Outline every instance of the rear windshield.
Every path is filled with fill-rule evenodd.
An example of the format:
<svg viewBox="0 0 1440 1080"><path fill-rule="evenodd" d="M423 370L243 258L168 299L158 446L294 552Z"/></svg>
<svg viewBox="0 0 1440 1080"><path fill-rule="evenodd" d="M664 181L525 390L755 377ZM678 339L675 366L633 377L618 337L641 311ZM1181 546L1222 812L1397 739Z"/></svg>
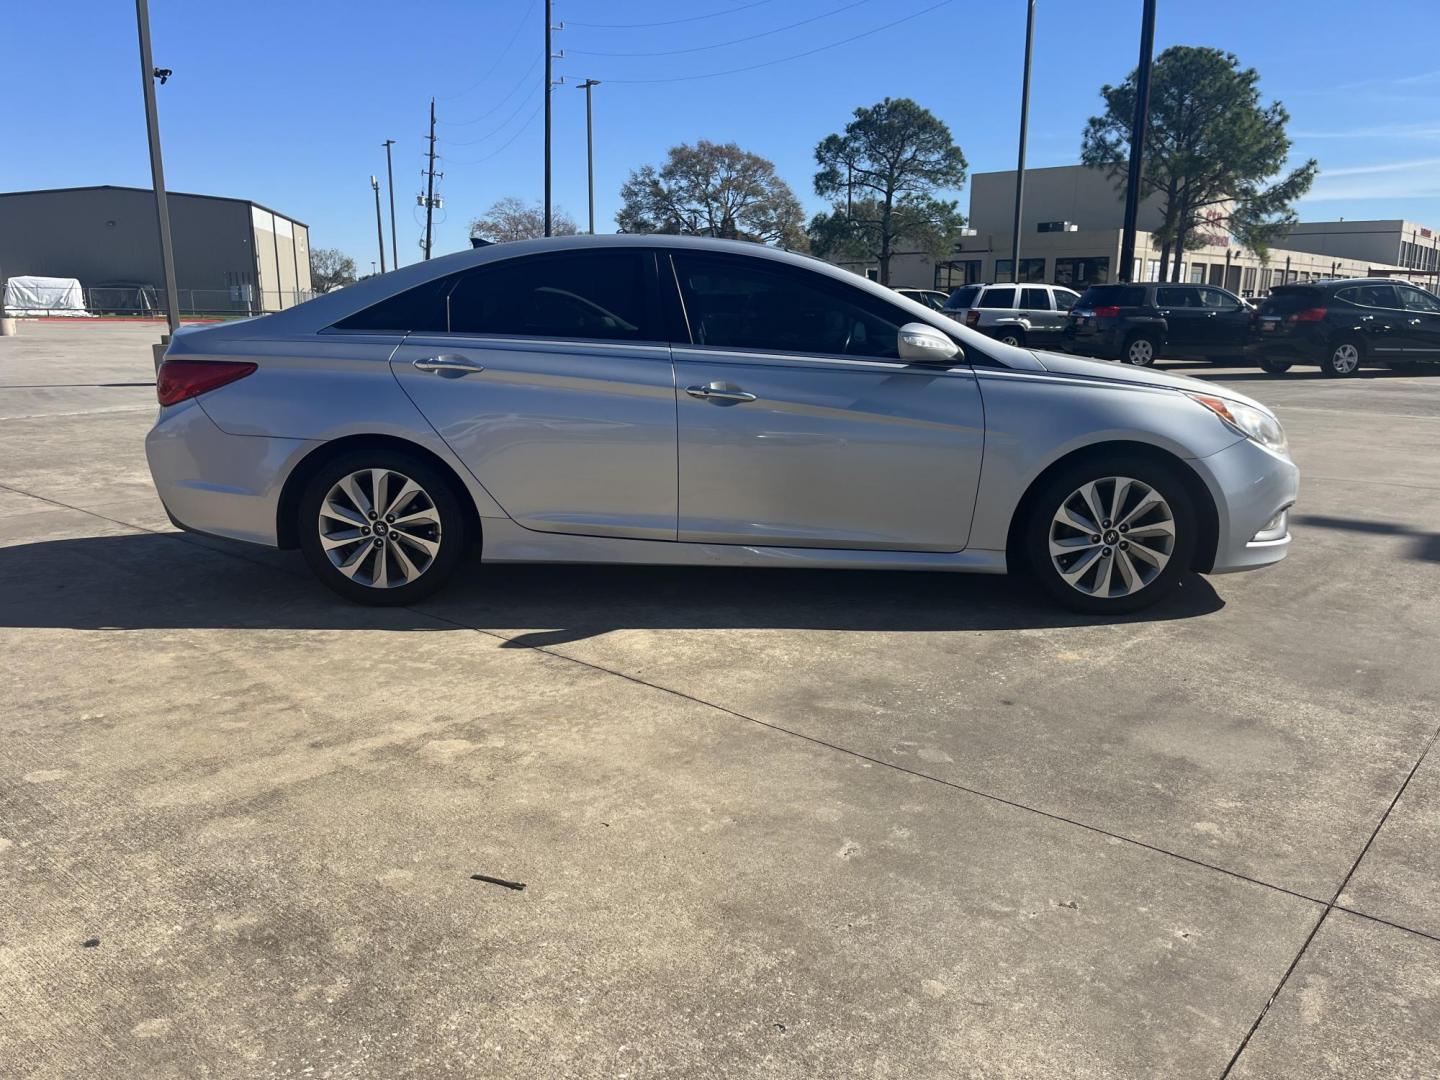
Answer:
<svg viewBox="0 0 1440 1080"><path fill-rule="evenodd" d="M1288 315L1306 309L1320 306L1324 300L1322 291L1312 286L1277 286L1266 299L1261 302L1259 310L1262 315Z"/></svg>
<svg viewBox="0 0 1440 1080"><path fill-rule="evenodd" d="M955 289L944 304L945 309L967 309L972 306L975 298L979 292L979 286L966 286Z"/></svg>
<svg viewBox="0 0 1440 1080"><path fill-rule="evenodd" d="M1144 291L1143 286L1121 285L1098 285L1087 288L1076 306L1090 308L1099 306L1136 307L1143 305Z"/></svg>

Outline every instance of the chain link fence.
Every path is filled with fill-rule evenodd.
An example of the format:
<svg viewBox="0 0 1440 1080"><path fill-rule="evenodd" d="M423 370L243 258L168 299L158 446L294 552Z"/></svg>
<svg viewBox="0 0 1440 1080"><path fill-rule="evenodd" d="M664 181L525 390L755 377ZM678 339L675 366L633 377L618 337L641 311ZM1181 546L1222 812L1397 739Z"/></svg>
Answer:
<svg viewBox="0 0 1440 1080"><path fill-rule="evenodd" d="M19 306L7 302L3 311L6 316L35 316L56 315L82 317L91 316L164 318L165 312L161 291L150 285L105 285L81 288L84 304L83 311L70 305L60 307L43 296L28 300ZM244 317L276 312L311 299L317 294L309 290L263 290L247 285L218 289L177 289L179 313L182 317Z"/></svg>

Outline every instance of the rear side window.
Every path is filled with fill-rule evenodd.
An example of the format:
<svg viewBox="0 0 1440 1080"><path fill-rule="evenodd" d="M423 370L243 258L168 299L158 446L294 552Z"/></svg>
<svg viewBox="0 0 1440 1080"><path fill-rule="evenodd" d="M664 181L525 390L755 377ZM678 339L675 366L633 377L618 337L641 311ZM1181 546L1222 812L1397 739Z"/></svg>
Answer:
<svg viewBox="0 0 1440 1080"><path fill-rule="evenodd" d="M1398 294L1394 285L1370 285L1362 286L1357 289L1357 297L1351 301L1362 306L1381 308L1398 309L1401 305Z"/></svg>
<svg viewBox="0 0 1440 1080"><path fill-rule="evenodd" d="M1050 310L1051 308L1047 291L1043 289L1031 288L1022 289L1021 308L1028 310Z"/></svg>
<svg viewBox="0 0 1440 1080"><path fill-rule="evenodd" d="M647 316L645 262L650 254L637 251L592 251L492 262L415 287L335 323L336 329L433 333L485 334L545 338L643 341L658 339Z"/></svg>
<svg viewBox="0 0 1440 1080"><path fill-rule="evenodd" d="M1102 306L1133 307L1143 306L1144 298L1144 288L1140 286L1120 285L1099 285L1087 288L1080 301L1081 306L1090 307Z"/></svg>
<svg viewBox="0 0 1440 1080"><path fill-rule="evenodd" d="M987 288L981 297L977 306L983 309L1015 309L1015 296L1016 290L1012 288Z"/></svg>
<svg viewBox="0 0 1440 1080"><path fill-rule="evenodd" d="M980 291L979 286L964 286L956 289L951 293L944 306L949 309L957 310L970 308Z"/></svg>

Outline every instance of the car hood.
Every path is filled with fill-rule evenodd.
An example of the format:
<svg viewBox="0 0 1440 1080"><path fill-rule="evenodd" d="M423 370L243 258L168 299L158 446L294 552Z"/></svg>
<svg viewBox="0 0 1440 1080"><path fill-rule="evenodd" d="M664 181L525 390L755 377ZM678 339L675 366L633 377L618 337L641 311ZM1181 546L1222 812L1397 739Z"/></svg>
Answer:
<svg viewBox="0 0 1440 1080"><path fill-rule="evenodd" d="M1049 352L1034 352L1035 357L1048 371L1115 383L1126 383L1167 388L1193 393L1202 393L1249 405L1271 415L1273 410L1249 396L1223 385L1180 375L1108 361L1096 360Z"/></svg>

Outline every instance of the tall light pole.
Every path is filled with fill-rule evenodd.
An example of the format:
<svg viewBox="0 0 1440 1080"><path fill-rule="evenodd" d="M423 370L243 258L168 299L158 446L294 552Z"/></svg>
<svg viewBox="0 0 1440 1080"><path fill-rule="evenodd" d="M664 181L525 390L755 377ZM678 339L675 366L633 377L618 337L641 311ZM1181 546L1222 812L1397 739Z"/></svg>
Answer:
<svg viewBox="0 0 1440 1080"><path fill-rule="evenodd" d="M393 177L393 165L391 151L391 147L396 141L392 139L387 139L382 144L386 152L387 160L387 177L389 200L391 232L391 252L394 266L397 270L400 264L399 253L396 237L396 226L395 203Z"/></svg>
<svg viewBox="0 0 1440 1080"><path fill-rule="evenodd" d="M1012 234L1012 281L1020 284L1020 244L1028 118L1034 21L1036 0L1028 0L1023 72L1014 218Z"/></svg>
<svg viewBox="0 0 1440 1080"><path fill-rule="evenodd" d="M386 273L385 252L381 211L380 189L377 178L372 174L369 179L374 193L377 229L377 238L379 247L380 263L380 273Z"/></svg>
<svg viewBox="0 0 1440 1080"><path fill-rule="evenodd" d="M136 0L136 8L142 81L157 219L167 315L169 331L173 335L179 326L178 297L163 167L154 82L157 77L163 81L172 75L170 69L156 69L153 64L147 0Z"/></svg>
<svg viewBox="0 0 1440 1080"><path fill-rule="evenodd" d="M576 87L584 90L586 98L587 162L588 194L588 233L594 236L595 230L593 150L593 128L592 87L601 84L599 80L588 78Z"/></svg>
<svg viewBox="0 0 1440 1080"><path fill-rule="evenodd" d="M1132 126L1128 167L1124 223L1118 280L1124 282L1132 281L1146 127L1148 123L1149 87L1152 63L1156 0L1144 0L1140 53L1137 70L1135 111Z"/></svg>

